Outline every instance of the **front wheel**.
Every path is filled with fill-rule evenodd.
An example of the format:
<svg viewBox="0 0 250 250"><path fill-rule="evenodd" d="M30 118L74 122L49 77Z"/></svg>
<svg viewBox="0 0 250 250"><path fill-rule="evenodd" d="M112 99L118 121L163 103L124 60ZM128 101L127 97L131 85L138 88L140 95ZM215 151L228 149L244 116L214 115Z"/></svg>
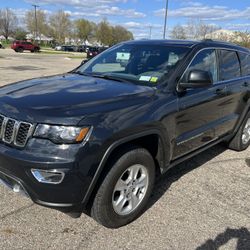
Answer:
<svg viewBox="0 0 250 250"><path fill-rule="evenodd" d="M17 48L16 52L21 53L24 51L23 48L19 47L20 48Z"/></svg>
<svg viewBox="0 0 250 250"><path fill-rule="evenodd" d="M125 151L121 152L120 156L115 160L111 167L111 169L105 178L98 191L95 197L91 211L91 216L99 223L109 228L117 228L126 225L134 220L142 213L146 206L149 198L152 192L155 176L155 166L153 158L147 150L143 148L132 148Z"/></svg>

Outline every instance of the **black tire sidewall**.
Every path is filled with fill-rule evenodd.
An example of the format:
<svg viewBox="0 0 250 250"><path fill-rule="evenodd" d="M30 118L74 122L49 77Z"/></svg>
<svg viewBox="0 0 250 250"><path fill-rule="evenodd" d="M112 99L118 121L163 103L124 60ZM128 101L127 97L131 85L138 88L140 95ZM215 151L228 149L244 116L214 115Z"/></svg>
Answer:
<svg viewBox="0 0 250 250"><path fill-rule="evenodd" d="M249 114L247 114L245 119L244 120L244 121L241 127L240 128L240 132L241 130L240 135L240 146L242 150L244 150L248 148L250 144L250 140L247 144L243 144L242 139L243 132L247 122L250 117L250 112L247 113Z"/></svg>
<svg viewBox="0 0 250 250"><path fill-rule="evenodd" d="M144 209L152 192L153 186L154 185L155 169L154 162L150 154L144 149L139 148L128 152L121 156L121 158L117 160L108 174L105 179L100 188L103 189L101 200L101 205L103 209L102 212L104 216L106 221L110 221L108 226L114 228L122 226L127 224L137 218L141 213ZM142 201L139 205L133 212L128 215L123 216L119 215L114 211L112 203L113 193L114 188L118 180L125 171L126 169L135 164L141 164L147 169L149 178L148 188L144 197Z"/></svg>

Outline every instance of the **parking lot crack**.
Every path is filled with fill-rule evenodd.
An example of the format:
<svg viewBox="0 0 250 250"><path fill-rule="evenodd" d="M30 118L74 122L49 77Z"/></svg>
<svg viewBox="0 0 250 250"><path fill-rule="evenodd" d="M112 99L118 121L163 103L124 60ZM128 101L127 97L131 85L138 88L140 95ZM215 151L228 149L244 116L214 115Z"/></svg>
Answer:
<svg viewBox="0 0 250 250"><path fill-rule="evenodd" d="M15 210L4 215L0 217L0 221L3 220L12 215L15 214L19 213L33 206L34 206L34 204L30 204L30 205L25 206Z"/></svg>

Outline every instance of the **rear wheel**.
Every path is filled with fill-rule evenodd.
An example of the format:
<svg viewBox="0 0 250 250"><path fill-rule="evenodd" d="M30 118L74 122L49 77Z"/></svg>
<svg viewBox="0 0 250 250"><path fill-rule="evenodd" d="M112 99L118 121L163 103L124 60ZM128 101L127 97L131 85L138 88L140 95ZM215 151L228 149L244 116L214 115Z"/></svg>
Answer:
<svg viewBox="0 0 250 250"><path fill-rule="evenodd" d="M250 112L248 112L248 113L242 124L237 133L230 143L229 144L229 148L238 151L242 151L246 149L247 149L250 144Z"/></svg>
<svg viewBox="0 0 250 250"><path fill-rule="evenodd" d="M91 216L99 223L110 228L117 228L125 225L131 222L139 216L143 211L152 192L155 176L155 166L151 155L145 148L132 148L123 152L114 162L111 169L104 180L96 194L91 211Z"/></svg>

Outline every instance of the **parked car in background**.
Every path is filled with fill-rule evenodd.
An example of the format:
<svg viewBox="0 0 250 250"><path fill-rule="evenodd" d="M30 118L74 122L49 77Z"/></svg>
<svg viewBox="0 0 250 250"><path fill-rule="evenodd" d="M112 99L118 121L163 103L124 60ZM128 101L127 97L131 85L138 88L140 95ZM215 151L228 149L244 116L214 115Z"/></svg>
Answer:
<svg viewBox="0 0 250 250"><path fill-rule="evenodd" d="M101 53L107 49L107 47L89 47L87 50L87 58L90 59Z"/></svg>
<svg viewBox="0 0 250 250"><path fill-rule="evenodd" d="M63 51L70 52L76 52L77 51L77 47L73 45L63 45L61 50Z"/></svg>
<svg viewBox="0 0 250 250"><path fill-rule="evenodd" d="M4 49L4 47L0 41L0 49Z"/></svg>
<svg viewBox="0 0 250 250"><path fill-rule="evenodd" d="M60 51L71 52L78 52L79 49L78 46L72 45L57 45L55 48L56 51Z"/></svg>
<svg viewBox="0 0 250 250"><path fill-rule="evenodd" d="M31 42L25 41L21 41L22 40L18 41L14 41L11 46L11 48L17 52L21 53L22 52L26 50L32 52L38 52L40 51L40 47L37 45Z"/></svg>
<svg viewBox="0 0 250 250"><path fill-rule="evenodd" d="M85 45L79 45L77 46L76 47L76 51L78 52L82 52L80 53L85 52L86 52L87 46Z"/></svg>
<svg viewBox="0 0 250 250"><path fill-rule="evenodd" d="M62 45L57 45L53 48L57 51L61 51L62 49Z"/></svg>

